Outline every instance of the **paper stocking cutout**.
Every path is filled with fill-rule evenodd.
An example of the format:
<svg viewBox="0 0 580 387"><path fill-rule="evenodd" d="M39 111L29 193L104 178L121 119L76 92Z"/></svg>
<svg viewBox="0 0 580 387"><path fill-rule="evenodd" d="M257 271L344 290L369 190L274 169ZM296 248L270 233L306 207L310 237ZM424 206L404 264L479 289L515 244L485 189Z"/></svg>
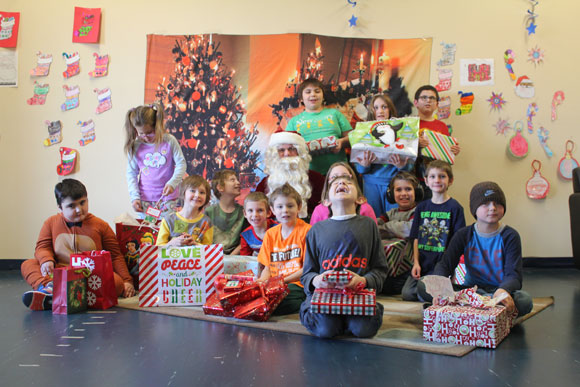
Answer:
<svg viewBox="0 0 580 387"><path fill-rule="evenodd" d="M455 114L458 115L463 115L467 114L471 112L473 107L474 96L472 92L464 93L460 91L457 93L461 95L460 100L461 106L456 110Z"/></svg>
<svg viewBox="0 0 580 387"><path fill-rule="evenodd" d="M538 160L533 160L532 164L533 174L531 178L527 181L526 188L527 196L531 199L542 199L546 198L550 188L550 183L542 176L540 172L541 166L541 162Z"/></svg>
<svg viewBox="0 0 580 387"><path fill-rule="evenodd" d="M111 93L110 88L100 89L94 89L94 92L97 93L98 103L98 105L96 109L96 114L100 114L111 109L112 107L111 97Z"/></svg>
<svg viewBox="0 0 580 387"><path fill-rule="evenodd" d="M89 76L94 78L99 77L103 77L107 75L108 73L109 56L108 55L100 56L96 53L94 53L95 61L95 68L94 70L89 72Z"/></svg>
<svg viewBox="0 0 580 387"><path fill-rule="evenodd" d="M552 157L553 153L549 147L547 143L547 141L549 138L549 131L543 127L540 127L537 132L538 133L538 137L541 145L544 149L545 152L548 157Z"/></svg>
<svg viewBox="0 0 580 387"><path fill-rule="evenodd" d="M46 101L46 97L48 92L49 92L49 85L47 84L39 84L39 83L35 81L34 84L34 93L33 97L32 97L27 100L27 104L32 105L44 105Z"/></svg>
<svg viewBox="0 0 580 387"><path fill-rule="evenodd" d="M451 97L449 96L444 96L446 97L441 97L438 105L437 118L438 119L440 120L449 118L450 114L451 104Z"/></svg>
<svg viewBox="0 0 580 387"><path fill-rule="evenodd" d="M454 64L456 48L456 44L450 44L442 42L441 45L443 46L442 53L442 58L437 62L437 66L441 67L442 66L449 66L453 64Z"/></svg>
<svg viewBox="0 0 580 387"><path fill-rule="evenodd" d="M2 17L2 15L0 15L0 40L6 40L11 38L12 36L13 28L15 25L16 21L14 16L8 17Z"/></svg>
<svg viewBox="0 0 580 387"><path fill-rule="evenodd" d="M437 69L439 78L439 82L435 87L438 92L449 90L451 87L451 82L453 74L453 73L452 69L445 68L443 69L439 68L441 69Z"/></svg>
<svg viewBox="0 0 580 387"><path fill-rule="evenodd" d="M565 153L564 157L560 161L558 167L558 173L563 179L568 180L572 180L573 176L572 171L579 166L578 161L572 157L572 153L575 145L573 141L567 139L565 147Z"/></svg>
<svg viewBox="0 0 580 387"><path fill-rule="evenodd" d="M65 93L65 102L61 106L61 110L64 111L70 110L79 107L79 98L80 90L78 85L70 87L66 85L62 85Z"/></svg>
<svg viewBox="0 0 580 387"><path fill-rule="evenodd" d="M561 104L562 104L565 99L565 96L563 91L556 91L554 94L552 102L551 115L551 120L554 121L557 119L557 112L556 107Z"/></svg>
<svg viewBox="0 0 580 387"><path fill-rule="evenodd" d="M76 164L76 160L78 152L72 148L60 147L61 164L57 166L57 174L61 176L67 175L73 172Z"/></svg>
<svg viewBox="0 0 580 387"><path fill-rule="evenodd" d="M35 77L43 77L49 74L50 67L53 59L51 54L43 54L39 51L37 54L37 66L33 69L30 70L30 76Z"/></svg>
<svg viewBox="0 0 580 387"><path fill-rule="evenodd" d="M527 140L522 136L523 129L524 125L522 121L517 121L514 125L514 129L517 133L513 136L512 136L508 144L507 150L510 155L518 159L521 159L527 156L529 148Z"/></svg>
<svg viewBox="0 0 580 387"><path fill-rule="evenodd" d="M93 120L90 120L85 122L79 121L76 124L81 126L81 129L82 139L78 141L81 146L85 146L95 141L95 126Z"/></svg>
<svg viewBox="0 0 580 387"><path fill-rule="evenodd" d="M62 141L62 125L61 121L50 121L46 120L45 123L48 127L49 137L44 140L44 146L49 146L57 144Z"/></svg>
<svg viewBox="0 0 580 387"><path fill-rule="evenodd" d="M80 56L78 52L70 54L64 53L62 54L65 59L65 62L67 66L66 71L63 72L63 76L65 79L76 75L79 74L80 70Z"/></svg>

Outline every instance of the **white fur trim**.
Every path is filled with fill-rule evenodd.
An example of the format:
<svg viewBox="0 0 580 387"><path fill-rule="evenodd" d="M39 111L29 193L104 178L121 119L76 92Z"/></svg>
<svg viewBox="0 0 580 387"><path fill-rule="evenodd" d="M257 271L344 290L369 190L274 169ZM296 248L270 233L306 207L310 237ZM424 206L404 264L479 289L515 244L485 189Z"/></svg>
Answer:
<svg viewBox="0 0 580 387"><path fill-rule="evenodd" d="M299 146L306 147L306 143L303 137L298 134L289 132L275 132L270 137L269 146L275 146L285 144L290 144Z"/></svg>

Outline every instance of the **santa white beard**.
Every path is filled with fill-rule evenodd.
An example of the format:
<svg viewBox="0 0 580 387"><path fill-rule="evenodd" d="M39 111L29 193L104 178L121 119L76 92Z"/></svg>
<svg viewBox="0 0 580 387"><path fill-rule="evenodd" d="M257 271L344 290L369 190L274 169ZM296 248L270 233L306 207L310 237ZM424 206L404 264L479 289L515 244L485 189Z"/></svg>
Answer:
<svg viewBox="0 0 580 387"><path fill-rule="evenodd" d="M300 195L302 199L302 204L299 216L301 218L307 217L308 210L307 205L307 201L311 196L312 190L309 179L308 172L308 163L297 155L296 157L283 157L276 160L271 160L274 162L269 163L268 170L269 175L268 180L268 193L272 192L286 183L289 183Z"/></svg>

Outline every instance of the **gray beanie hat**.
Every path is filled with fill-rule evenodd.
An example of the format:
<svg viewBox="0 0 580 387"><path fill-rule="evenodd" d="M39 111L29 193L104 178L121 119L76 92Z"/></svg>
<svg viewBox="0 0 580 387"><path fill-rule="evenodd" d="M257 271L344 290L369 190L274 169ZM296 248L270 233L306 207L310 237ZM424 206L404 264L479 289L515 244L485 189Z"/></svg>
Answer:
<svg viewBox="0 0 580 387"><path fill-rule="evenodd" d="M470 195L470 210L473 216L477 219L476 214L477 208L483 204L493 201L503 206L505 212L506 208L506 199L504 193L497 183L488 181L476 184L472 189Z"/></svg>

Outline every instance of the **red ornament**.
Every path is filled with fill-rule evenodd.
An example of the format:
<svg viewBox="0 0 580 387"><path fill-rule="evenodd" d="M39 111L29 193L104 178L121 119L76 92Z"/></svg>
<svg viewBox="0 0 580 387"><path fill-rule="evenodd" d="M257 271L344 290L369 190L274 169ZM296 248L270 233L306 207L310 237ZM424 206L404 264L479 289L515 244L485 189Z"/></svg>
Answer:
<svg viewBox="0 0 580 387"><path fill-rule="evenodd" d="M184 112L186 109L186 104L184 103L180 103L178 106L179 110L182 112Z"/></svg>
<svg viewBox="0 0 580 387"><path fill-rule="evenodd" d="M233 161L229 158L227 158L224 163L224 166L227 168L233 168L234 166L234 165Z"/></svg>
<svg viewBox="0 0 580 387"><path fill-rule="evenodd" d="M226 107L222 105L221 107L220 105L219 111L220 113L225 114L227 112L227 108Z"/></svg>
<svg viewBox="0 0 580 387"><path fill-rule="evenodd" d="M191 99L195 101L197 101L201 98L201 94L197 91L194 91L192 94Z"/></svg>
<svg viewBox="0 0 580 387"><path fill-rule="evenodd" d="M227 133L228 138L233 139L235 136L235 131L233 130L228 130Z"/></svg>
<svg viewBox="0 0 580 387"><path fill-rule="evenodd" d="M182 58L182 62L185 66L189 66L191 62L189 56L186 56Z"/></svg>

